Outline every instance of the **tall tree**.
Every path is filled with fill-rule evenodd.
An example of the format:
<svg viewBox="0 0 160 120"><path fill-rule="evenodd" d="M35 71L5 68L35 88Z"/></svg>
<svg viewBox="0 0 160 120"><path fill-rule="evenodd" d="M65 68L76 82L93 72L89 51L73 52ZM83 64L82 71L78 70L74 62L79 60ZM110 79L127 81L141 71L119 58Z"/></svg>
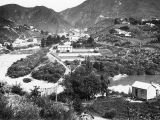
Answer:
<svg viewBox="0 0 160 120"><path fill-rule="evenodd" d="M47 39L43 38L41 40L41 47L45 47L46 45L46 40Z"/></svg>
<svg viewBox="0 0 160 120"><path fill-rule="evenodd" d="M91 37L89 37L87 41L88 44L90 44L95 40Z"/></svg>
<svg viewBox="0 0 160 120"><path fill-rule="evenodd" d="M110 80L108 79L108 75L106 74L102 74L101 77L101 92L103 97L106 92L106 97L108 93L108 85L110 84Z"/></svg>

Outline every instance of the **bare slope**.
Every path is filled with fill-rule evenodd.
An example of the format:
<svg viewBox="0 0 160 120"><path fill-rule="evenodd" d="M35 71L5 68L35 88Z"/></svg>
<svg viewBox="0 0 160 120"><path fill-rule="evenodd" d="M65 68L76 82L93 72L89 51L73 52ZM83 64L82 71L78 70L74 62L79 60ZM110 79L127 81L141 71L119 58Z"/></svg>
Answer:
<svg viewBox="0 0 160 120"><path fill-rule="evenodd" d="M112 18L121 17L129 17L131 16L144 18L149 17L160 17L160 10L159 5L160 7L160 1L158 0L86 0L86 1L79 5L73 8L69 9L67 9L61 12L61 15L63 15L65 20L66 20L76 27L87 27L92 25L98 21L102 20L109 17L114 17Z"/></svg>

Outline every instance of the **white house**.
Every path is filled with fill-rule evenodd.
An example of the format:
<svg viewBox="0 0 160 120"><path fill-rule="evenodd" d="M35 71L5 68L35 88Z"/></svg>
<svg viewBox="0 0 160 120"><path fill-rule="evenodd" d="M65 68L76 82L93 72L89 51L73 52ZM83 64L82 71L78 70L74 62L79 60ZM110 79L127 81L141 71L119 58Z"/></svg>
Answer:
<svg viewBox="0 0 160 120"><path fill-rule="evenodd" d="M1 43L0 44L0 48L3 47Z"/></svg>
<svg viewBox="0 0 160 120"><path fill-rule="evenodd" d="M79 40L79 37L77 36L71 36L69 37L70 41L71 41L75 42Z"/></svg>
<svg viewBox="0 0 160 120"><path fill-rule="evenodd" d="M69 45L59 45L58 47L57 45L57 50L60 52L73 52L73 47Z"/></svg>
<svg viewBox="0 0 160 120"><path fill-rule="evenodd" d="M124 34L126 36L131 36L131 32L124 31L119 29L115 29L118 33L119 34Z"/></svg>
<svg viewBox="0 0 160 120"><path fill-rule="evenodd" d="M64 32L62 33L57 34L61 37L63 36L67 37L67 34L69 33Z"/></svg>
<svg viewBox="0 0 160 120"><path fill-rule="evenodd" d="M12 43L13 47L17 47L24 46L26 42L25 40L17 38L13 43L13 45Z"/></svg>
<svg viewBox="0 0 160 120"><path fill-rule="evenodd" d="M155 98L159 95L160 87L158 87L159 85L158 84L148 83L143 82L135 81L132 86L132 95L137 98L142 99L148 100L151 99Z"/></svg>
<svg viewBox="0 0 160 120"><path fill-rule="evenodd" d="M66 45L71 45L71 42L70 42L69 43L68 41L62 44Z"/></svg>
<svg viewBox="0 0 160 120"><path fill-rule="evenodd" d="M37 38L33 38L33 43L38 43L38 42Z"/></svg>

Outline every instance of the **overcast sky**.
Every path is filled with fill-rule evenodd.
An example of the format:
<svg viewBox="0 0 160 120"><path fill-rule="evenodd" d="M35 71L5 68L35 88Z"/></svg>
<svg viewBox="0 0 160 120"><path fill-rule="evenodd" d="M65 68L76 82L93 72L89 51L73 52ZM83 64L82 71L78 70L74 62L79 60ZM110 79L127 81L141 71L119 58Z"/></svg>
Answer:
<svg viewBox="0 0 160 120"><path fill-rule="evenodd" d="M47 6L45 7L51 8L56 11L58 12L66 9L69 8L76 6L80 4L86 0L0 0L0 6L7 4L16 4L26 7L42 6Z"/></svg>

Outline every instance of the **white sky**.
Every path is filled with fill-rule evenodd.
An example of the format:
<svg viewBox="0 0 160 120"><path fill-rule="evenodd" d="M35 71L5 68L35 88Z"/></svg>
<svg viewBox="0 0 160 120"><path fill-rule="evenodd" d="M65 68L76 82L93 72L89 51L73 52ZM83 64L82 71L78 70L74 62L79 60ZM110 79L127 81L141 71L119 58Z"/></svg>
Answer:
<svg viewBox="0 0 160 120"><path fill-rule="evenodd" d="M26 7L42 6L47 6L45 7L51 8L56 11L59 12L68 8L70 8L78 5L85 1L86 0L0 0L0 6L7 4L16 4Z"/></svg>

